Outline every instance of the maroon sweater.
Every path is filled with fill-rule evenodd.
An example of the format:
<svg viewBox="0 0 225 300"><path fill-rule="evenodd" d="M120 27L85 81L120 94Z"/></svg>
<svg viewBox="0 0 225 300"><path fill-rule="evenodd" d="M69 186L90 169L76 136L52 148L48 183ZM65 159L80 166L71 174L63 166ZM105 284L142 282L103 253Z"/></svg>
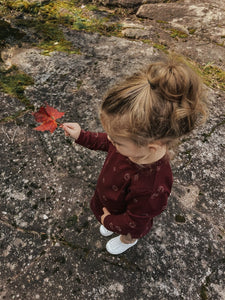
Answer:
<svg viewBox="0 0 225 300"><path fill-rule="evenodd" d="M104 165L98 179L96 189L90 205L93 212L100 223L103 212L102 208L106 207L111 214L105 217L104 221L104 225L107 229L117 233L125 235L130 233L133 238L139 238L148 233L152 226L154 217L160 214L167 207L167 199L170 194L172 186L173 178L168 156L166 155L155 163L144 165L135 164L126 157L120 154L108 139L106 133L98 133L86 132L82 130L80 136L75 142L92 150L100 150L108 152Z"/></svg>

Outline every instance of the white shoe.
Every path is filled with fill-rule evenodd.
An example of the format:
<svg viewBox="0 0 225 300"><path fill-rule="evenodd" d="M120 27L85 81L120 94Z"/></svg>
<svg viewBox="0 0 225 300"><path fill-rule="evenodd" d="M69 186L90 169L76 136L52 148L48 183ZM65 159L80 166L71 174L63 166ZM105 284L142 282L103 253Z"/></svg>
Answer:
<svg viewBox="0 0 225 300"><path fill-rule="evenodd" d="M114 232L107 230L102 224L100 227L100 231L101 235L106 237L112 235L113 233Z"/></svg>
<svg viewBox="0 0 225 300"><path fill-rule="evenodd" d="M118 237L113 238L107 242L106 247L107 251L111 254L118 255L116 254L120 254L124 252L137 243L137 239L134 243L128 244L126 244L122 242L121 243L120 236L116 236Z"/></svg>

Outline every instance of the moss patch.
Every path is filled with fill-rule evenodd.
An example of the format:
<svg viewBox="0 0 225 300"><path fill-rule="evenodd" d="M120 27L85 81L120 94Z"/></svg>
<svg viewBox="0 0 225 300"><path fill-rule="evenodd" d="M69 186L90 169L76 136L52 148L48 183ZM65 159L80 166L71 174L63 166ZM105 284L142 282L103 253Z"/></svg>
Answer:
<svg viewBox="0 0 225 300"><path fill-rule="evenodd" d="M31 85L34 83L32 78L26 74L20 71L16 66L12 66L10 69L6 70L2 68L0 68L0 91L1 91L19 99L20 101L25 107L24 109L17 112L16 113L4 118L0 120L0 123L5 123L17 120L19 118L20 118L28 112L34 110L34 107L24 93L27 86Z"/></svg>
<svg viewBox="0 0 225 300"><path fill-rule="evenodd" d="M167 52L168 47L167 46L162 44L158 44L154 43L153 46L155 48L159 50L161 50L165 52L166 54Z"/></svg>
<svg viewBox="0 0 225 300"><path fill-rule="evenodd" d="M189 34L191 34L191 35L195 33L196 29L197 28L194 28L190 27L192 28L188 28Z"/></svg>
<svg viewBox="0 0 225 300"><path fill-rule="evenodd" d="M211 63L209 63L204 66L199 66L200 72L201 77L203 78L205 83L209 86L213 87L214 88L220 88L225 91L225 71L216 66Z"/></svg>
<svg viewBox="0 0 225 300"><path fill-rule="evenodd" d="M145 39L141 39L139 40L146 44L148 44L155 48L156 49L160 50L166 53L168 53L167 49L169 48L165 45L156 43L153 42L153 41Z"/></svg>
<svg viewBox="0 0 225 300"><path fill-rule="evenodd" d="M160 20L156 20L157 23L162 24L169 24L169 22L167 21Z"/></svg>
<svg viewBox="0 0 225 300"><path fill-rule="evenodd" d="M212 63L209 63L205 65L201 65L189 59L187 59L183 57L183 60L200 76L205 84L210 87L220 89L225 91L225 71L216 66Z"/></svg>
<svg viewBox="0 0 225 300"><path fill-rule="evenodd" d="M60 39L59 41L49 40L51 41L44 41L39 44L38 47L43 50L42 53L44 55L49 55L51 52L56 51L65 52L69 54L81 54L81 52L80 50L73 47L71 42L68 41L64 39Z"/></svg>
<svg viewBox="0 0 225 300"><path fill-rule="evenodd" d="M208 138L212 135L217 128L224 125L225 124L225 120L223 120L214 126L212 128L210 131L211 132L205 133L202 134L203 138L202 142L203 141L204 142L208 142ZM223 116L224 118L224 115Z"/></svg>
<svg viewBox="0 0 225 300"><path fill-rule="evenodd" d="M18 29L14 28L7 22L3 20L0 20L0 47L2 47L6 45L8 39L11 39L12 41L19 40L26 34L20 32Z"/></svg>
<svg viewBox="0 0 225 300"><path fill-rule="evenodd" d="M78 216L74 215L70 217L69 217L66 222L66 227L69 228L74 227L77 223L77 217Z"/></svg>
<svg viewBox="0 0 225 300"><path fill-rule="evenodd" d="M11 9L19 9L24 11L25 12L30 12L34 10L39 6L42 5L37 1L35 1L31 2L27 0L6 0L5 3L6 7L10 8Z"/></svg>
<svg viewBox="0 0 225 300"><path fill-rule="evenodd" d="M185 217L181 215L176 215L175 217L175 221L179 223L185 223Z"/></svg>
<svg viewBox="0 0 225 300"><path fill-rule="evenodd" d="M72 23L72 29L77 30L82 30L88 32L97 32L103 35L110 36L110 35L119 36L121 35L122 28L121 24L116 22L114 23L109 22L110 18L108 17L95 17L91 15L89 9L92 10L94 9L90 6L87 6L86 10L78 8L74 11L74 17Z"/></svg>
<svg viewBox="0 0 225 300"><path fill-rule="evenodd" d="M60 26L66 26L74 30L80 30L88 32L97 32L104 35L119 35L123 27L118 23L108 22L110 18L104 17L95 17L93 13L97 8L93 5L80 6L80 1L70 0L72 1L61 1L57 0L49 1L45 1L41 3L34 1L33 2L17 0L13 1L5 1L5 7L12 11L26 13L27 18L20 18L15 20L16 26L26 29L31 29L38 38L39 42L35 45L43 49L43 54L47 54L53 51L63 51L63 52L80 54L80 51L73 46L72 43L66 40Z"/></svg>
<svg viewBox="0 0 225 300"><path fill-rule="evenodd" d="M33 105L30 102L26 97L24 93L26 87L33 84L34 83L32 78L26 74L20 71L19 70L16 66L12 66L10 69L6 70L2 68L0 68L0 90L8 94L16 97L24 104L26 109L33 109Z"/></svg>
<svg viewBox="0 0 225 300"><path fill-rule="evenodd" d="M174 29L170 29L171 33L170 36L174 38L187 38L188 36L188 34L180 30Z"/></svg>
<svg viewBox="0 0 225 300"><path fill-rule="evenodd" d="M208 298L207 289L205 285L203 284L201 287L200 292L200 296L202 300L207 300Z"/></svg>

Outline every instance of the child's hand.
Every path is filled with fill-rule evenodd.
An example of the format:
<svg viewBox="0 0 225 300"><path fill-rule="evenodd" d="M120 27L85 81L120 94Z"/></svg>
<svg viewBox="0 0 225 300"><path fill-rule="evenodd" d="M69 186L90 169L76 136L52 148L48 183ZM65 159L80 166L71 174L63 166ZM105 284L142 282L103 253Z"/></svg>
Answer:
<svg viewBox="0 0 225 300"><path fill-rule="evenodd" d="M103 211L104 213L101 217L101 222L104 226L104 220L106 216L110 215L110 212L104 207L103 206Z"/></svg>
<svg viewBox="0 0 225 300"><path fill-rule="evenodd" d="M81 128L79 124L77 123L63 123L60 127L64 129L65 135L65 136L69 136L75 139L75 140L78 139L81 131Z"/></svg>

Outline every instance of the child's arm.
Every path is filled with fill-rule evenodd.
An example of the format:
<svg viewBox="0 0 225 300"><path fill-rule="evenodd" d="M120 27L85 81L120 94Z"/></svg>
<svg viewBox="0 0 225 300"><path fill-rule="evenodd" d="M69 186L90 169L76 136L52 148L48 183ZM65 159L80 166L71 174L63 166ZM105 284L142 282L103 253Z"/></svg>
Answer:
<svg viewBox="0 0 225 300"><path fill-rule="evenodd" d="M95 150L108 151L110 143L107 137L107 133L99 133L86 131L82 130L79 124L77 123L65 123L60 126L64 129L66 137L67 136L71 136L69 137L74 138L76 143L81 145L92 150Z"/></svg>
<svg viewBox="0 0 225 300"><path fill-rule="evenodd" d="M149 228L150 229L152 223L152 219L163 212L167 205L167 199L170 194L166 191L162 192L150 194L129 195L126 199L128 203L126 211L122 214L116 215L111 214L107 209L103 208L103 214L101 218L102 224L109 230L125 235L130 233L133 238L137 238L139 236Z"/></svg>

